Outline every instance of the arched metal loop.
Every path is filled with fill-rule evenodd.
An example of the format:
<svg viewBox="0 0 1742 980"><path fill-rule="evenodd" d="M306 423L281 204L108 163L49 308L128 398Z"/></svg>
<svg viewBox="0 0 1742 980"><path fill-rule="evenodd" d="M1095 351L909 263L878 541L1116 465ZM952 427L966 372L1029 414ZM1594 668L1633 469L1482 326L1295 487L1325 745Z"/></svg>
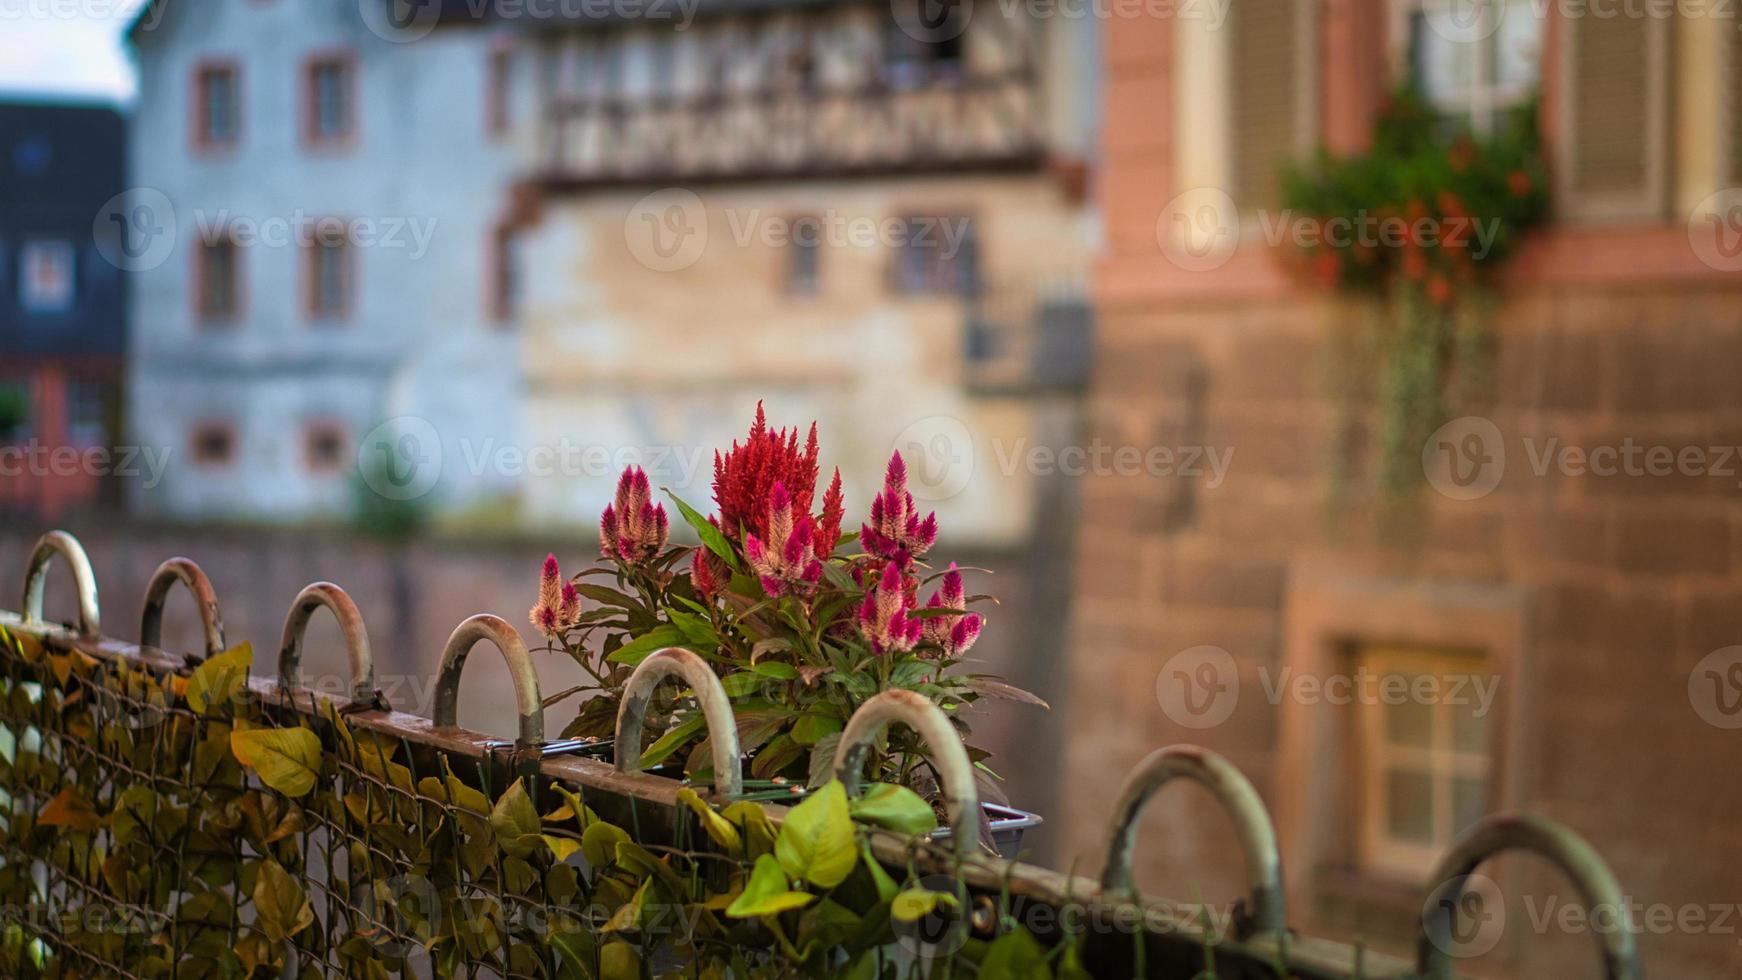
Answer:
<svg viewBox="0 0 1742 980"><path fill-rule="evenodd" d="M42 604L45 581L50 561L57 553L63 557L71 569L78 592L79 633L83 638L94 639L101 635L98 594L94 576L86 553L76 538L64 531L54 530L43 535L36 544L28 564L22 600L23 617L26 624L42 623Z"/></svg>
<svg viewBox="0 0 1742 980"><path fill-rule="evenodd" d="M891 722L901 722L918 733L927 743L944 792L947 817L957 855L965 856L972 852L979 837L980 806L973 768L959 734L943 711L927 698L908 690L894 689L879 694L864 703L849 719L835 753L834 770L850 797L859 793L865 758L878 734Z"/></svg>
<svg viewBox="0 0 1742 980"><path fill-rule="evenodd" d="M1109 892L1124 892L1132 887L1131 868L1140 814L1154 793L1175 778L1187 778L1202 785L1214 795L1233 819L1246 857L1250 891L1242 921L1235 923L1239 939L1258 934L1281 934L1286 927L1280 854L1273 825L1256 790L1245 776L1225 758L1199 746L1183 745L1159 749L1141 762L1126 779L1117 804L1102 877L1102 888Z"/></svg>
<svg viewBox="0 0 1742 980"><path fill-rule="evenodd" d="M544 733L543 709L537 677L529 654L517 631L502 618L489 614L477 614L463 621L452 633L442 655L437 681L433 720L439 726L454 727L457 723L458 685L467 656L477 642L487 640L497 647L507 663L515 694L518 714L518 742L522 745L534 745L543 741Z"/></svg>
<svg viewBox="0 0 1742 980"><path fill-rule="evenodd" d="M619 772L630 773L640 771L647 708L655 688L667 677L677 677L693 689L702 709L712 748L716 795L723 800L732 800L742 795L742 766L736 721L727 695L717 676L703 659L689 650L674 647L660 650L647 657L636 667L625 686L617 718L613 746L615 766Z"/></svg>
<svg viewBox="0 0 1742 980"><path fill-rule="evenodd" d="M1641 980L1643 975L1637 952L1635 927L1619 882L1594 848L1575 832L1545 817L1503 813L1482 820L1463 834L1436 868L1432 881L1436 883L1423 910L1423 932L1418 943L1418 972L1428 980L1447 980L1453 976L1451 956L1453 930L1470 875L1486 860L1506 851L1525 851L1544 857L1566 874L1580 894L1595 926L1605 911L1612 919L1591 930L1596 937L1607 980Z"/></svg>
<svg viewBox="0 0 1742 980"><path fill-rule="evenodd" d="M287 691L299 689L298 676L305 632L315 612L323 607L330 610L338 622L345 645L351 672L351 696L354 703L371 705L384 711L388 706L375 688L371 650L363 617L354 602L342 588L330 582L315 582L303 588L293 602L287 614L282 631L278 665L279 686Z"/></svg>
<svg viewBox="0 0 1742 980"><path fill-rule="evenodd" d="M194 599L202 627L205 657L209 658L225 651L226 645L215 592L207 576L195 562L183 557L174 557L163 562L154 572L146 588L140 628L140 647L160 648L164 607L169 591L178 583L185 586Z"/></svg>

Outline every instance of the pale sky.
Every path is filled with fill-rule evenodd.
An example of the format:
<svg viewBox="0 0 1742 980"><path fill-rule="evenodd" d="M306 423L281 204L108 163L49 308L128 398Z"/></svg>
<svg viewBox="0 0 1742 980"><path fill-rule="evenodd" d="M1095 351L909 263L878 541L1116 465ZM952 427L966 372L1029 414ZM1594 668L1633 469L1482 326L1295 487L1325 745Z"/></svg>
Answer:
<svg viewBox="0 0 1742 980"><path fill-rule="evenodd" d="M135 91L134 71L122 36L132 16L147 0L0 0L0 97L130 101Z"/></svg>

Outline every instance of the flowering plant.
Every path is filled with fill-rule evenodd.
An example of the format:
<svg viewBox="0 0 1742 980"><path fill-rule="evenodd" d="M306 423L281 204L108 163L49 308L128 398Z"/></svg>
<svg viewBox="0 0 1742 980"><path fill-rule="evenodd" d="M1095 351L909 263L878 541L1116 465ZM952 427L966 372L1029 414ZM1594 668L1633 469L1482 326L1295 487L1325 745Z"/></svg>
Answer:
<svg viewBox="0 0 1742 980"><path fill-rule="evenodd" d="M940 534L935 514L921 515L908 488L905 462L895 453L860 531L843 535L844 505L838 469L815 506L820 469L816 426L800 448L798 431L770 428L760 405L746 440L715 456L713 491L718 514L706 517L667 490L681 518L700 536L700 546L668 545L668 517L640 468L626 469L601 520L601 562L565 581L554 554L545 560L539 598L530 615L536 628L589 674L594 684L565 691L546 703L596 690L564 733L565 738L610 735L622 689L635 664L665 646L687 647L713 665L731 699L752 777L826 783L844 723L858 706L881 691L900 687L929 697L968 735L961 710L984 695L1045 706L1040 699L989 676L959 670L986 622L968 607L992 597L967 594L963 571L953 563L938 571L924 561ZM700 710L681 699L669 705L671 726L643 755L644 767L678 759L694 777L707 777L711 750ZM873 755L874 778L929 789L935 785L925 746L903 731L891 732ZM970 756L984 776L986 753L969 745Z"/></svg>

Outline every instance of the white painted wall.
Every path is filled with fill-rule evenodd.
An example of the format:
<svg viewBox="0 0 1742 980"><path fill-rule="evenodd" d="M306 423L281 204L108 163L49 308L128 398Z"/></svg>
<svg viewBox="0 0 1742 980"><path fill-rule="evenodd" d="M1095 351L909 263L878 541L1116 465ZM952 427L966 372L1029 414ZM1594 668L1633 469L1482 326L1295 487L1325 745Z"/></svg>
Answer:
<svg viewBox="0 0 1742 980"><path fill-rule="evenodd" d="M315 476L303 466L302 427L310 419L340 419L354 448L371 428L397 414L427 418L442 439L443 475L428 499L452 513L512 489L513 479L463 466L468 441L513 438L518 428L518 335L489 321L487 242L506 204L515 148L486 136L485 110L491 31L446 28L409 43L394 43L372 34L359 15L359 0L228 0L167 5L163 25L137 40L140 88L130 147L130 185L161 190L175 207L177 246L164 263L134 276L129 417L135 442L174 453L162 485L140 491L134 503L143 514L287 519L334 514L348 506L354 466L340 474ZM304 258L294 245L241 248L243 307L240 321L227 329L203 329L194 317L194 274L200 230L229 217L262 222L301 214L407 222L403 246L355 247L356 301L350 319L336 326L311 323L305 318L301 291ZM356 61L358 125L354 146L342 152L311 152L301 141L304 62L313 52L351 51ZM195 68L203 59L232 59L241 66L241 141L237 151L221 157L200 157L191 150L191 101ZM212 469L193 466L188 453L190 427L204 418L229 418L240 436L234 465ZM425 251L412 242L411 222L429 233Z"/></svg>

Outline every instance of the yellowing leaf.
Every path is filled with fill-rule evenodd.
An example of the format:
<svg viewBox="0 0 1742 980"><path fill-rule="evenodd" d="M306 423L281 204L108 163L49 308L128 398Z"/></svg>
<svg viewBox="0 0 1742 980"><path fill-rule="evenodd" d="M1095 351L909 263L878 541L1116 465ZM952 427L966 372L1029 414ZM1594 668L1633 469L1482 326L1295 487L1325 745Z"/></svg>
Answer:
<svg viewBox="0 0 1742 980"><path fill-rule="evenodd" d="M304 891L297 879L273 860L265 859L257 874L253 895L257 924L272 943L280 943L303 930L314 921L315 915Z"/></svg>
<svg viewBox="0 0 1742 980"><path fill-rule="evenodd" d="M731 918L752 918L776 914L808 905L817 896L807 893L789 890L787 878L779 861L767 854L757 860L749 880L743 891L724 912Z"/></svg>
<svg viewBox="0 0 1742 980"><path fill-rule="evenodd" d="M252 661L251 645L245 642L207 660L196 669L189 680L186 695L189 707L197 714L206 714L225 705L234 704L246 688L247 677Z"/></svg>
<svg viewBox="0 0 1742 980"><path fill-rule="evenodd" d="M281 729L256 729L232 732L230 738L231 753L245 766L255 771L267 786L290 797L300 797L310 792L317 783L322 761L320 740L312 731L302 728Z"/></svg>
<svg viewBox="0 0 1742 980"><path fill-rule="evenodd" d="M930 914L941 905L951 908L958 907L957 899L952 894L916 887L904 890L893 900L890 910L891 917L900 922L912 922L920 920Z"/></svg>
<svg viewBox="0 0 1742 980"><path fill-rule="evenodd" d="M834 888L850 874L858 859L854 830L844 788L838 780L832 780L807 799L790 810L776 840L775 854L782 869L791 877L805 880L824 888Z"/></svg>
<svg viewBox="0 0 1742 980"><path fill-rule="evenodd" d="M71 786L63 788L38 814L37 823L43 826L58 826L80 831L93 831L100 828L104 821Z"/></svg>
<svg viewBox="0 0 1742 980"><path fill-rule="evenodd" d="M688 806L698 817L704 830L713 841L724 849L728 854L739 855L743 853L743 840L736 827L716 812L691 789L687 787L679 790L677 796L679 801Z"/></svg>
<svg viewBox="0 0 1742 980"><path fill-rule="evenodd" d="M499 798L491 811L489 819L490 825L503 849L514 856L525 857L536 849L542 828L539 816L522 783L516 780Z"/></svg>
<svg viewBox="0 0 1742 980"><path fill-rule="evenodd" d="M581 842L573 838L548 835L541 835L543 841L553 854L559 863L564 862L572 855L582 848Z"/></svg>

